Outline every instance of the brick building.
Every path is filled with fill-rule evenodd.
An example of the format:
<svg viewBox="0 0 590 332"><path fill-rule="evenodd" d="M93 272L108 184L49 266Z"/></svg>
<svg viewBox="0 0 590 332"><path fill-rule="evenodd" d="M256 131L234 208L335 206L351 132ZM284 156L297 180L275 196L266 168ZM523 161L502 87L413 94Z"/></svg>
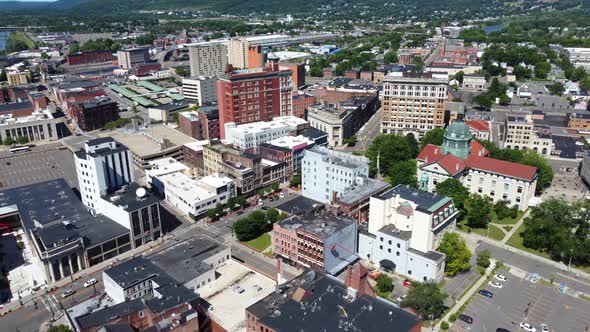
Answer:
<svg viewBox="0 0 590 332"><path fill-rule="evenodd" d="M266 53L263 52L262 47L263 46L257 45L250 45L249 47L248 45L247 56L247 68L250 69L254 69L264 67L264 65L266 61Z"/></svg>
<svg viewBox="0 0 590 332"><path fill-rule="evenodd" d="M583 131L588 131L590 128L590 113L584 112L574 112L576 113L571 113L568 118L568 128L575 129Z"/></svg>
<svg viewBox="0 0 590 332"><path fill-rule="evenodd" d="M306 93L298 93L293 95L293 111L292 115L301 118L305 118L306 114L307 108L318 103L318 101L316 97L310 94Z"/></svg>
<svg viewBox="0 0 590 332"><path fill-rule="evenodd" d="M107 97L102 97L96 100L77 103L72 105L71 118L74 123L83 131L93 131L102 128L105 124L118 118L118 104L114 101Z"/></svg>
<svg viewBox="0 0 590 332"><path fill-rule="evenodd" d="M298 88L305 85L305 63L284 63L280 65L281 69L286 69L291 70L292 74L292 81L296 89L297 88Z"/></svg>
<svg viewBox="0 0 590 332"><path fill-rule="evenodd" d="M421 332L422 323L420 318L390 302L377 299L369 283L369 271L359 263L347 268L345 281L314 272L305 273L291 281L279 291L274 292L246 309L246 332L253 332L261 331L270 332L280 332L293 331L294 327L306 331L335 331L342 330L343 326L352 331L375 332L387 331L406 332Z"/></svg>
<svg viewBox="0 0 590 332"><path fill-rule="evenodd" d="M279 70L278 61L269 61L264 68L234 71L232 65L228 66L225 74L221 76L217 84L220 127L220 137L225 139L225 123L243 124L260 121L270 121L273 117L290 115L292 111L292 97L291 70Z"/></svg>
<svg viewBox="0 0 590 332"><path fill-rule="evenodd" d="M183 144L182 149L183 163L192 169L193 175L198 176L204 176L203 151L203 146L209 144L209 140L202 140Z"/></svg>
<svg viewBox="0 0 590 332"><path fill-rule="evenodd" d="M203 139L201 132L201 126L199 118L198 113L194 111L188 111L184 112L179 112L178 119L178 130L186 135L198 140Z"/></svg>
<svg viewBox="0 0 590 332"><path fill-rule="evenodd" d="M108 62L112 62L116 60L116 58L111 51L88 51L86 52L81 52L70 54L66 56L66 60L69 65L79 65L99 63Z"/></svg>
<svg viewBox="0 0 590 332"><path fill-rule="evenodd" d="M220 135L219 110L217 106L205 106L198 109L197 112L201 127L201 132L202 138L210 140L219 139Z"/></svg>

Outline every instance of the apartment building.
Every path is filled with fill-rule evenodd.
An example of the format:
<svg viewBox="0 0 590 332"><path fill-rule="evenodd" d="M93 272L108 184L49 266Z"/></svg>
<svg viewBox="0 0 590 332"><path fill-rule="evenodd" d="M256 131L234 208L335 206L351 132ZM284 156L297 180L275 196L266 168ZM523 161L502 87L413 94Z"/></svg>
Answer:
<svg viewBox="0 0 590 332"><path fill-rule="evenodd" d="M590 129L590 113L584 112L575 112L568 115L568 128L575 129L581 131L589 131Z"/></svg>
<svg viewBox="0 0 590 332"><path fill-rule="evenodd" d="M472 75L464 75L463 80L462 87L465 89L482 90L485 88L486 84L486 80L484 76Z"/></svg>
<svg viewBox="0 0 590 332"><path fill-rule="evenodd" d="M340 196L352 188L359 179L368 177L369 173L368 158L361 156L356 156L343 152L334 151L324 147L318 146L314 146L312 149L305 150L302 162L302 195L320 202L327 203L333 202Z"/></svg>
<svg viewBox="0 0 590 332"><path fill-rule="evenodd" d="M287 70L279 70L278 62L270 62L263 68L244 70L234 70L230 66L225 74L221 75L217 85L221 139L225 138L225 123L243 124L261 121L270 121L275 117L292 115L292 89L291 72Z"/></svg>
<svg viewBox="0 0 590 332"><path fill-rule="evenodd" d="M227 48L224 44L218 43L211 43L207 45L189 46L189 59L191 76L206 76L210 77L219 75L223 73L228 63L227 52Z"/></svg>
<svg viewBox="0 0 590 332"><path fill-rule="evenodd" d="M96 99L72 104L70 111L70 117L73 123L82 131L91 131L100 129L109 122L117 119L118 117L119 108L117 103L108 97L100 97Z"/></svg>
<svg viewBox="0 0 590 332"><path fill-rule="evenodd" d="M25 70L27 71L7 71L6 76L7 74L7 81L9 86L15 86L24 85L28 84L31 80L31 74L29 70Z"/></svg>
<svg viewBox="0 0 590 332"><path fill-rule="evenodd" d="M182 78L182 93L186 99L195 104L201 106L213 103L217 101L217 87L216 83L218 78L212 77L198 76L200 77Z"/></svg>
<svg viewBox="0 0 590 332"><path fill-rule="evenodd" d="M445 104L447 96L447 81L443 79L430 78L426 77L409 77L389 76L384 77L382 103L381 133L392 133L405 134L412 133L417 137L421 137L431 129L443 127L445 123Z"/></svg>
<svg viewBox="0 0 590 332"><path fill-rule="evenodd" d="M530 114L521 115L517 114L511 114L506 116L505 125L505 130L504 147L507 148L519 150L533 150L544 156L550 156L553 149L553 143L550 130L548 128L536 127Z"/></svg>
<svg viewBox="0 0 590 332"><path fill-rule="evenodd" d="M230 39L227 44L228 54L228 63L232 65L235 69L245 69L249 68L248 65L248 54L249 42L243 39Z"/></svg>

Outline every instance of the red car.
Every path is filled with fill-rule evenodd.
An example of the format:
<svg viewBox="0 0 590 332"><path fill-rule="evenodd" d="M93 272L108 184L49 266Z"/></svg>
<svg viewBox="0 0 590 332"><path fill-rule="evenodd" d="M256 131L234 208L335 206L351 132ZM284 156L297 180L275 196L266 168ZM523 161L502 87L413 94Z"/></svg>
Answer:
<svg viewBox="0 0 590 332"><path fill-rule="evenodd" d="M403 281L403 286L407 288L411 288L412 286L411 282L410 281L406 279L406 280Z"/></svg>

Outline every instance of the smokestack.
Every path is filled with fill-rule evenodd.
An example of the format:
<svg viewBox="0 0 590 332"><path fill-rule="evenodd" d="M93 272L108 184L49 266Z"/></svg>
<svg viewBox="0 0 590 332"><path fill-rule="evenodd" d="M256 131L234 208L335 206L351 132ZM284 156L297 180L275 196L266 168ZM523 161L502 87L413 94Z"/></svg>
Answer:
<svg viewBox="0 0 590 332"><path fill-rule="evenodd" d="M281 257L277 258L277 277L276 284L278 285L282 284L282 272L281 261Z"/></svg>

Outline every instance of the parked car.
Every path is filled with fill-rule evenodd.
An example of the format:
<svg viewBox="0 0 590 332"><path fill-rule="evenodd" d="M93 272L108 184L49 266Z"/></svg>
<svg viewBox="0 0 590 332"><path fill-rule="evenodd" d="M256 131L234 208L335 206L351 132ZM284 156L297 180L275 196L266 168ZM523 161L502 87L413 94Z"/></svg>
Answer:
<svg viewBox="0 0 590 332"><path fill-rule="evenodd" d="M236 215L242 215L244 213L241 209L240 211L238 211L237 210Z"/></svg>
<svg viewBox="0 0 590 332"><path fill-rule="evenodd" d="M279 196L281 199L285 197L285 195L282 191L279 195Z"/></svg>
<svg viewBox="0 0 590 332"><path fill-rule="evenodd" d="M269 201L272 201L270 202L274 201L274 197L272 195L269 199Z"/></svg>
<svg viewBox="0 0 590 332"><path fill-rule="evenodd" d="M549 328L547 324L543 323L540 325L541 331L542 332L549 332Z"/></svg>
<svg viewBox="0 0 590 332"><path fill-rule="evenodd" d="M258 204L259 205L263 205L263 200L260 198L259 197Z"/></svg>
<svg viewBox="0 0 590 332"><path fill-rule="evenodd" d="M411 288L412 286L411 282L410 281L406 279L406 280L403 281L403 286L407 288Z"/></svg>
<svg viewBox="0 0 590 332"><path fill-rule="evenodd" d="M72 295L77 292L74 290L70 290L72 289L68 290L67 290L63 293L62 294L62 298L64 298L68 297Z"/></svg>
<svg viewBox="0 0 590 332"><path fill-rule="evenodd" d="M469 316L464 314L460 314L457 318L469 324L473 324L473 318Z"/></svg>
<svg viewBox="0 0 590 332"><path fill-rule="evenodd" d="M97 283L97 280L93 278L94 279L90 279L86 281L83 285L85 287L89 287Z"/></svg>
<svg viewBox="0 0 590 332"><path fill-rule="evenodd" d="M271 209L267 206L263 206L261 209L265 211Z"/></svg>
<svg viewBox="0 0 590 332"><path fill-rule="evenodd" d="M369 277L373 279L375 279L382 273L379 271L373 271L369 273Z"/></svg>
<svg viewBox="0 0 590 332"><path fill-rule="evenodd" d="M523 329L528 332L536 332L536 328L534 327L529 323L525 322L521 322L520 324L520 328Z"/></svg>
<svg viewBox="0 0 590 332"><path fill-rule="evenodd" d="M489 291L483 289L479 291L479 295L480 294L489 298L493 298L493 293L492 293Z"/></svg>
<svg viewBox="0 0 590 332"><path fill-rule="evenodd" d="M495 279L496 279L500 281L505 281L503 282L507 281L507 279L504 275L498 274L495 275Z"/></svg>
<svg viewBox="0 0 590 332"><path fill-rule="evenodd" d="M397 302L401 303L407 296L406 294L403 295L397 298Z"/></svg>
<svg viewBox="0 0 590 332"><path fill-rule="evenodd" d="M502 284L496 281L491 281L490 280L489 285L496 288L502 288L503 286Z"/></svg>
<svg viewBox="0 0 590 332"><path fill-rule="evenodd" d="M503 328L498 328L497 327L496 332L512 332L508 330Z"/></svg>

